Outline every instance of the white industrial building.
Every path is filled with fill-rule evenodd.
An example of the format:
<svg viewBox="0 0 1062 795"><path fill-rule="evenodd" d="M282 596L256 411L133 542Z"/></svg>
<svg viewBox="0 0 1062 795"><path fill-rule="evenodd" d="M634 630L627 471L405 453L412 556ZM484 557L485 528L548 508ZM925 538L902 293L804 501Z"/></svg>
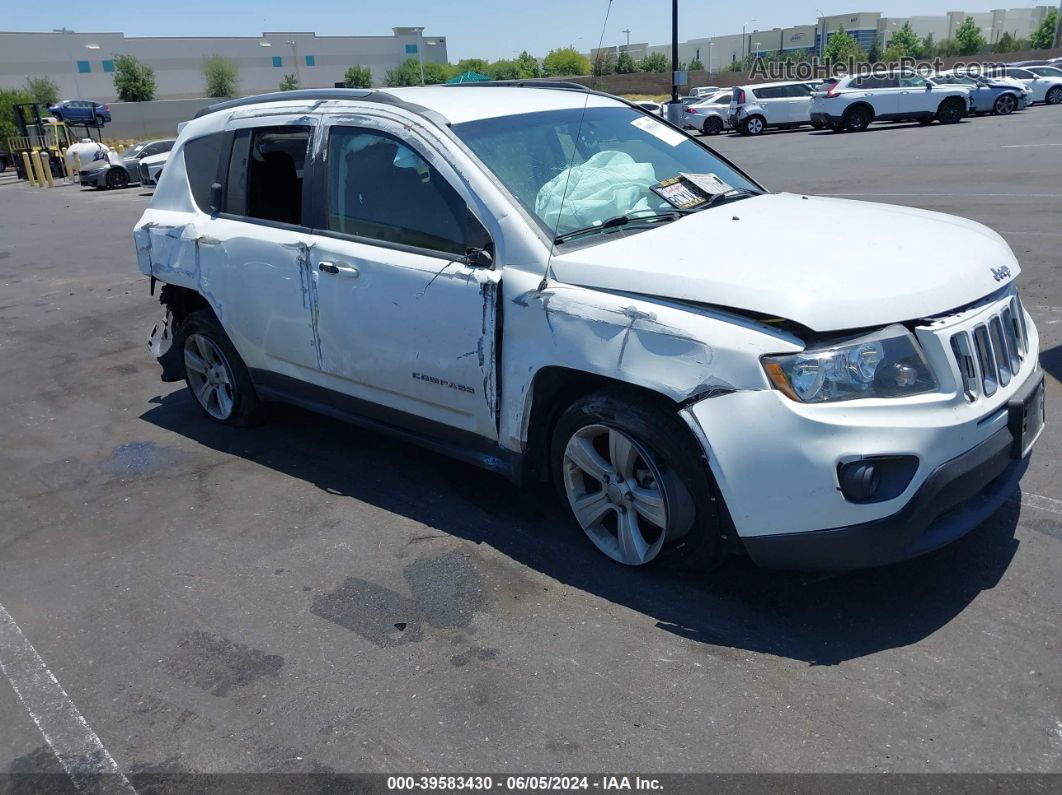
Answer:
<svg viewBox="0 0 1062 795"><path fill-rule="evenodd" d="M886 46L896 32L909 22L914 33L921 39L931 34L936 42L953 38L958 28L967 17L972 17L989 44L996 43L1006 32L1015 38L1029 38L1055 5L1039 5L1034 7L999 9L982 12L953 11L935 16L887 17L878 12L852 12L818 17L816 23L786 28L778 28L691 39L679 43L679 60L686 63L698 58L709 71L716 71L741 60L748 54L805 50L817 52L832 35L842 28L856 39L864 50L869 50L876 40L884 40ZM627 50L636 60L651 52L662 52L670 58L671 45L639 43L603 48L599 51L617 53Z"/></svg>
<svg viewBox="0 0 1062 795"><path fill-rule="evenodd" d="M88 33L67 31L46 33L24 32L0 32L0 88L24 88L27 77L48 76L58 83L61 97L113 101L116 97L113 81L114 60L117 55L130 54L154 69L157 85L156 99L178 99L205 96L201 66L204 59L217 54L231 59L238 67L240 95L276 91L285 74L295 74L303 88L330 87L343 80L346 69L355 64L370 68L375 84L382 84L386 71L408 58L422 58L426 62L448 62L445 36L426 36L419 27L395 27L391 36L319 36L311 32L266 32L256 37L128 37L118 32Z"/></svg>

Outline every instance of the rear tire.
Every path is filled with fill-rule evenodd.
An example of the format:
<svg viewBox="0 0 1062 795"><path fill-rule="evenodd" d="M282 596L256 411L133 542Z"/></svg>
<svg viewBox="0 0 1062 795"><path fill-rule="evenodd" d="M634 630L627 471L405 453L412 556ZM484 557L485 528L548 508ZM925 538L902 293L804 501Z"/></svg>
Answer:
<svg viewBox="0 0 1062 795"><path fill-rule="evenodd" d="M611 387L579 399L560 416L552 435L550 459L555 488L567 503L574 521L603 554L624 565L641 566L661 560L688 568L707 569L724 560L723 523L703 452L672 404L626 387Z"/></svg>
<svg viewBox="0 0 1062 795"><path fill-rule="evenodd" d="M718 116L710 116L706 118L702 129L703 135L718 135L723 131L724 127L723 121Z"/></svg>
<svg viewBox="0 0 1062 795"><path fill-rule="evenodd" d="M992 113L995 115L1008 115L1014 111L1017 107L1017 100L1013 94L1006 93L1000 95L996 100L993 106Z"/></svg>
<svg viewBox="0 0 1062 795"><path fill-rule="evenodd" d="M1062 103L1062 86L1055 86L1046 93L1045 102L1048 105L1054 105Z"/></svg>
<svg viewBox="0 0 1062 795"><path fill-rule="evenodd" d="M942 102L937 111L936 118L943 124L954 124L960 122L966 114L966 107L963 100L956 98L950 98Z"/></svg>
<svg viewBox="0 0 1062 795"><path fill-rule="evenodd" d="M739 127L739 131L742 135L753 136L761 135L764 131L766 126L765 119L757 115L753 115L743 121Z"/></svg>
<svg viewBox="0 0 1062 795"><path fill-rule="evenodd" d="M852 132L861 132L866 130L872 120L872 115L869 110L858 105L857 107L851 108L844 114L843 123L845 130Z"/></svg>
<svg viewBox="0 0 1062 795"><path fill-rule="evenodd" d="M185 381L201 411L212 420L226 425L243 426L255 424L262 418L262 407L246 366L212 312L202 308L189 314L181 324L177 343L182 354Z"/></svg>

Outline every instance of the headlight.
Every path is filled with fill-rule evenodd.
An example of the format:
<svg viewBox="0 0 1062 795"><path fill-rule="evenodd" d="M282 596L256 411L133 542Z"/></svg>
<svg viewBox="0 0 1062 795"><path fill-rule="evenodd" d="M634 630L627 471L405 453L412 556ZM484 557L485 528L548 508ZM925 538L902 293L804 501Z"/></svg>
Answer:
<svg viewBox="0 0 1062 795"><path fill-rule="evenodd" d="M893 325L867 335L818 345L798 353L762 357L763 365L772 384L791 399L806 403L817 403L875 397L879 398L902 397L933 391L938 385L911 332L902 325Z"/></svg>

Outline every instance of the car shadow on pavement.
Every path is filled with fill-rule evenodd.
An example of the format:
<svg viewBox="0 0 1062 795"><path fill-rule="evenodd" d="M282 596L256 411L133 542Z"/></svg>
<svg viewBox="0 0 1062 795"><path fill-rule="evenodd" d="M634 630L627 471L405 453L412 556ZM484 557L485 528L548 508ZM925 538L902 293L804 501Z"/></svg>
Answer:
<svg viewBox="0 0 1062 795"><path fill-rule="evenodd" d="M564 583L653 618L660 629L700 643L771 654L817 665L830 665L891 648L912 644L936 632L962 611L981 592L995 587L1009 565L1019 544L1013 535L1021 509L1018 501L1008 503L979 528L951 546L912 561L883 568L837 575L810 575L757 569L745 558L734 558L712 573L697 574L659 568L631 569L609 561L590 544L545 486L521 490L499 476L385 436L289 406L273 406L270 423L246 430L219 425L204 418L185 389L159 398L141 419L228 455L239 456L293 478L307 481L329 494L358 500L477 544L487 544L517 562Z"/></svg>
<svg viewBox="0 0 1062 795"><path fill-rule="evenodd" d="M1062 381L1062 344L1046 350L1041 350L1040 357L1041 368L1057 380Z"/></svg>

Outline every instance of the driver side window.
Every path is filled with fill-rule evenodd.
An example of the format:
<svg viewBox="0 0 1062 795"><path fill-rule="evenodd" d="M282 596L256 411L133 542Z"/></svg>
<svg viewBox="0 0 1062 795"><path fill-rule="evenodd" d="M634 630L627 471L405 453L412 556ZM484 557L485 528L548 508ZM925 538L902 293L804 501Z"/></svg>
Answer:
<svg viewBox="0 0 1062 795"><path fill-rule="evenodd" d="M327 228L336 232L458 255L466 254L466 203L438 170L398 139L383 132L361 128L336 126L329 131L327 159L328 177Z"/></svg>

